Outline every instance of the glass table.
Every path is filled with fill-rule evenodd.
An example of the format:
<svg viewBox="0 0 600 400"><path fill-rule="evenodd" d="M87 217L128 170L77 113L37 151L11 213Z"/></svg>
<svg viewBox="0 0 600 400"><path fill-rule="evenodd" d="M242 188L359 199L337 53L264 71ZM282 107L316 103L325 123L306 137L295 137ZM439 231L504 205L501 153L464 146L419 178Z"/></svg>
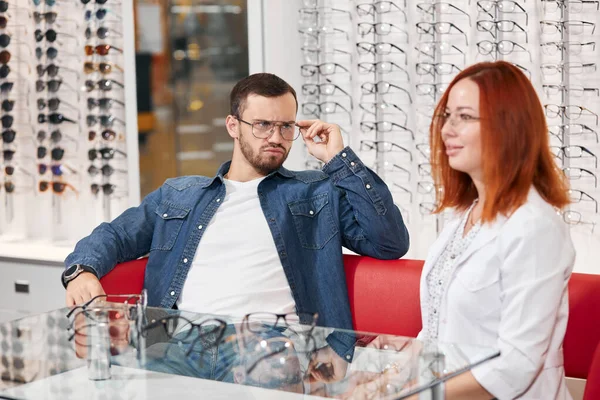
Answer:
<svg viewBox="0 0 600 400"><path fill-rule="evenodd" d="M403 399L414 395L437 399L444 396L444 381L498 356L498 350L471 346L425 342L403 337L336 330L281 319L258 323L253 320L110 303L75 312L68 317L69 309L65 308L0 324L0 399L151 399L203 397L213 399L248 398L275 399L314 398ZM336 337L352 337L357 344L350 347L351 357L341 357L333 349Z"/></svg>

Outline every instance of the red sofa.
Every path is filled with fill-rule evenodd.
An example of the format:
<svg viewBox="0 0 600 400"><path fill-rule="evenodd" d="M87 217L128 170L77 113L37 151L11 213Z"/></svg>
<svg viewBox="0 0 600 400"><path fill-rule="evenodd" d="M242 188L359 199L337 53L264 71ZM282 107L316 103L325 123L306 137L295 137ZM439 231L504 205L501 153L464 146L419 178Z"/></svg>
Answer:
<svg viewBox="0 0 600 400"><path fill-rule="evenodd" d="M423 261L402 259L390 261L378 260L369 257L346 255L344 259L350 303L355 329L359 331L394 334L404 336L415 337L421 328L419 285ZM567 376L576 378L589 379L586 388L585 399L600 399L600 275L573 273L569 285L570 316L564 343L565 367ZM110 294L139 293L143 287L146 258L117 265L115 269L100 280L105 291Z"/></svg>

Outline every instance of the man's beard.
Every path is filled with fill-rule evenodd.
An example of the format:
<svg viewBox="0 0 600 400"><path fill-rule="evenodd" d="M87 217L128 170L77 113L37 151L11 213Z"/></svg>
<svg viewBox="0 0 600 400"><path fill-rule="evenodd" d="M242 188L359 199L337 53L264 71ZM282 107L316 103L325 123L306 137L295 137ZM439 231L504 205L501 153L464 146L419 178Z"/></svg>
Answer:
<svg viewBox="0 0 600 400"><path fill-rule="evenodd" d="M259 151L255 153L250 145L244 140L244 136L240 131L239 138L240 148L243 155L256 171L265 176L280 168L286 160L289 153L283 146L275 144L262 147ZM262 154L260 151L269 148L281 148L284 152L283 156Z"/></svg>

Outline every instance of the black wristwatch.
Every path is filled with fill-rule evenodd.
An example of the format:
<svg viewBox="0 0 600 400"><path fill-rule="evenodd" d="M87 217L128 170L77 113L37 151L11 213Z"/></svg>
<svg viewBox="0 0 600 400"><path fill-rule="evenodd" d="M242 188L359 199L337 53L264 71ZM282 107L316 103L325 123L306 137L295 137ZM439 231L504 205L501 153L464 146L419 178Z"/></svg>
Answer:
<svg viewBox="0 0 600 400"><path fill-rule="evenodd" d="M62 284L66 288L69 282L73 280L83 272L88 272L93 273L96 277L97 275L96 271L91 267L79 264L75 264L66 269L63 273L61 277Z"/></svg>

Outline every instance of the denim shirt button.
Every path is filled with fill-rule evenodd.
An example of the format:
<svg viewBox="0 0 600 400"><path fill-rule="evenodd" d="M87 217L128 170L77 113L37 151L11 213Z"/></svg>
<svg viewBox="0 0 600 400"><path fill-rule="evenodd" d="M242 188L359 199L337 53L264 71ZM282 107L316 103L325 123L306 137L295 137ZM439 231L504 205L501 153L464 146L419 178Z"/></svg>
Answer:
<svg viewBox="0 0 600 400"><path fill-rule="evenodd" d="M371 189L371 185L369 184L368 183L365 187L367 188L365 189Z"/></svg>
<svg viewBox="0 0 600 400"><path fill-rule="evenodd" d="M309 213L310 215L314 215L314 211L312 210L310 210Z"/></svg>
<svg viewBox="0 0 600 400"><path fill-rule="evenodd" d="M171 296L175 296L175 291L171 291L170 294Z"/></svg>
<svg viewBox="0 0 600 400"><path fill-rule="evenodd" d="M165 213L163 215L164 218L168 217L168 215L169 214Z"/></svg>
<svg viewBox="0 0 600 400"><path fill-rule="evenodd" d="M345 153L346 152L342 153L342 157L344 157L344 158L348 155Z"/></svg>
<svg viewBox="0 0 600 400"><path fill-rule="evenodd" d="M350 164L353 168L355 166L355 162L351 162Z"/></svg>
<svg viewBox="0 0 600 400"><path fill-rule="evenodd" d="M351 359L351 356L350 355L346 355L346 359L349 360Z"/></svg>
<svg viewBox="0 0 600 400"><path fill-rule="evenodd" d="M215 200L217 201L215 202L219 203L220 202L220 198L219 198Z"/></svg>
<svg viewBox="0 0 600 400"><path fill-rule="evenodd" d="M203 225L199 225L198 228L199 230L203 229Z"/></svg>
<svg viewBox="0 0 600 400"><path fill-rule="evenodd" d="M188 261L188 259L186 258L183 259L184 264L186 264Z"/></svg>

